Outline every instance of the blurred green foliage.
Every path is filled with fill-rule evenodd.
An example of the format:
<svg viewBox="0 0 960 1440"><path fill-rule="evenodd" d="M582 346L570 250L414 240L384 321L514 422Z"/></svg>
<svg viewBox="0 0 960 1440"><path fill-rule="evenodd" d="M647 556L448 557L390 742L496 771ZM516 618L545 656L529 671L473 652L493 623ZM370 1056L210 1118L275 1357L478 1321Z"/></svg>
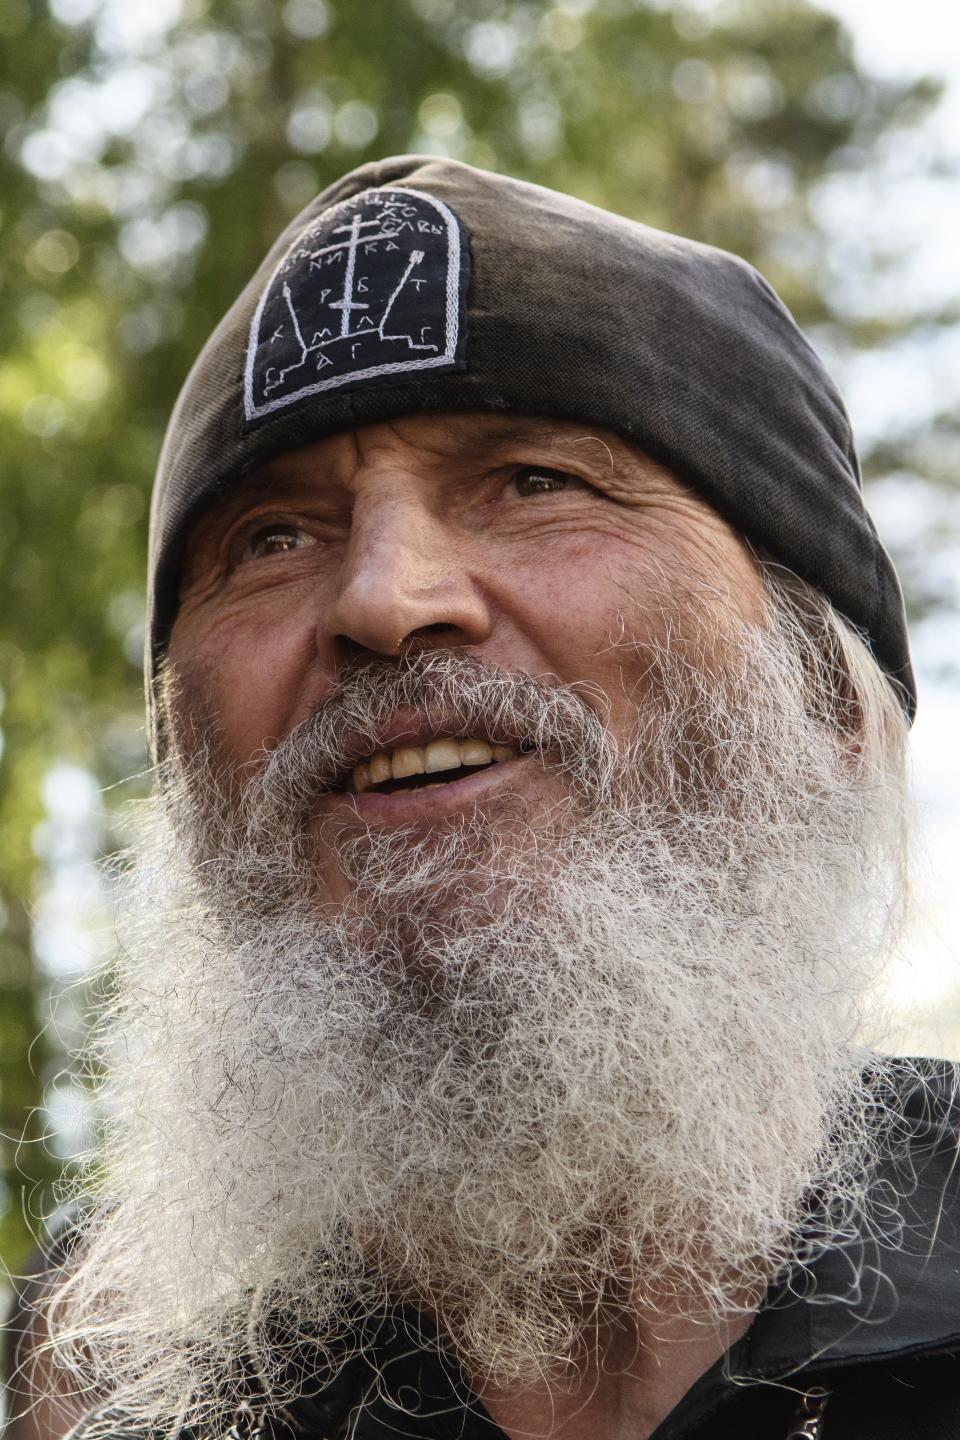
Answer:
<svg viewBox="0 0 960 1440"><path fill-rule="evenodd" d="M566 190L639 219L731 248L761 266L804 324L829 334L833 347L875 343L930 318L838 305L831 281L836 261L814 202L820 184L861 173L891 136L917 128L937 96L932 84L885 84L859 70L842 25L804 0L732 0L719 11L659 0L184 0L0 0L0 123L5 134L0 195L0 673L4 750L0 770L0 1133L0 1256L15 1271L30 1245L27 1216L45 1213L62 1158L55 1110L46 1105L62 1062L63 1035L50 1022L52 998L65 1006L83 963L37 945L37 886L72 858L43 804L43 777L68 760L110 785L144 767L139 662L146 518L152 469L173 397L199 346L279 230L316 190L361 160L414 149L446 153ZM877 473L906 464L902 438L871 464ZM864 281L890 257L861 256Z"/></svg>

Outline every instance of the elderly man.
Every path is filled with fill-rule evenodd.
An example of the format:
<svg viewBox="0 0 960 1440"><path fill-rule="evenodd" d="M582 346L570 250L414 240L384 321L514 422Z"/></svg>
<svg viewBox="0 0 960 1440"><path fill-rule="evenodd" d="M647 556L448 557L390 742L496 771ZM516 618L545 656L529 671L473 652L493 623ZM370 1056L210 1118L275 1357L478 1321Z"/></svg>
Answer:
<svg viewBox="0 0 960 1440"><path fill-rule="evenodd" d="M899 587L863 507L846 411L812 351L769 286L742 261L537 188L449 161L405 157L354 170L290 225L211 339L182 391L160 464L153 512L148 667L160 793L139 841L116 998L102 1035L107 1151L54 1312L60 1354L105 1395L78 1433L358 1437L644 1438L958 1436L953 1073L864 1051L869 981L894 944L903 897L905 737L915 702Z"/></svg>

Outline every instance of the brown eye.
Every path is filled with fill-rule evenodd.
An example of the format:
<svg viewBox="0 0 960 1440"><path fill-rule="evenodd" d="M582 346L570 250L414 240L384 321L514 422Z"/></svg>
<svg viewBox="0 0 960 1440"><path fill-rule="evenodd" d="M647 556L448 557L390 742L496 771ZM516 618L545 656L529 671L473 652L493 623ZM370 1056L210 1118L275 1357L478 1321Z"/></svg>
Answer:
<svg viewBox="0 0 960 1440"><path fill-rule="evenodd" d="M312 537L298 526L290 524L273 524L261 528L252 534L247 542L246 557L257 559L289 553L314 543Z"/></svg>
<svg viewBox="0 0 960 1440"><path fill-rule="evenodd" d="M571 481L577 478L561 471L531 466L526 466L515 472L513 479L517 493L523 497L554 492L567 488Z"/></svg>

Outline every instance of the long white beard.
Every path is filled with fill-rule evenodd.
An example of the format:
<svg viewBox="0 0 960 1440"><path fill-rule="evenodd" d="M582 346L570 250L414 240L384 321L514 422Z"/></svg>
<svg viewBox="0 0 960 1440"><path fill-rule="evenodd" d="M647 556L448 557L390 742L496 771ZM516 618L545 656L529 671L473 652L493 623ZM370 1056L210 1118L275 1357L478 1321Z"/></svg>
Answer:
<svg viewBox="0 0 960 1440"><path fill-rule="evenodd" d="M99 1199L86 1222L85 1257L62 1295L61 1345L83 1344L96 1372L144 1414L170 1414L190 1395L228 1386L231 1362L242 1354L278 1399L292 1381L275 1341L277 1320L310 1336L320 1366L357 1321L399 1301L431 1314L473 1374L504 1384L563 1372L599 1312L665 1303L711 1320L729 1314L770 1277L856 1224L878 1130L855 1042L865 984L888 943L903 798L897 781L859 768L820 718L810 718L802 640L771 619L771 630L729 636L723 675L709 678L679 652L657 654L633 745L622 754L575 691L484 672L454 656L433 656L363 672L317 720L287 740L243 794L217 782L209 755L175 763L137 850L116 1004L103 1032L107 1158ZM475 817L426 837L358 831L327 837L354 886L352 905L324 917L311 897L316 859L303 830L317 772L334 767L338 728L376 725L399 702L459 704L466 733L478 721L535 737L567 781L571 802L547 831Z"/></svg>

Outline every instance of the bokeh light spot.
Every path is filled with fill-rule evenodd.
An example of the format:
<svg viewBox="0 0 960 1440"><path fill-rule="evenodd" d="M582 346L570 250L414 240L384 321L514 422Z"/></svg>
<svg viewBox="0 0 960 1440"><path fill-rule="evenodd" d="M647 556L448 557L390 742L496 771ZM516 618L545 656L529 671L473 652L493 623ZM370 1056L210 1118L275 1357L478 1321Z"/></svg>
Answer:
<svg viewBox="0 0 960 1440"><path fill-rule="evenodd" d="M454 135L463 123L463 112L459 100L452 94L441 92L427 96L419 107L418 116L421 125L425 131L436 138L444 139Z"/></svg>
<svg viewBox="0 0 960 1440"><path fill-rule="evenodd" d="M331 18L329 5L323 0L288 0L283 10L283 22L289 33L300 39L318 39L324 36L330 28Z"/></svg>
<svg viewBox="0 0 960 1440"><path fill-rule="evenodd" d="M345 147L351 149L362 149L372 142L379 130L379 121L376 113L369 105L357 100L346 102L338 111L334 123L334 128L337 139Z"/></svg>
<svg viewBox="0 0 960 1440"><path fill-rule="evenodd" d="M76 264L80 254L80 248L75 236L64 230L57 229L48 231L41 235L31 248L28 258L28 266L35 273L45 273L52 276L59 276L67 272Z"/></svg>

